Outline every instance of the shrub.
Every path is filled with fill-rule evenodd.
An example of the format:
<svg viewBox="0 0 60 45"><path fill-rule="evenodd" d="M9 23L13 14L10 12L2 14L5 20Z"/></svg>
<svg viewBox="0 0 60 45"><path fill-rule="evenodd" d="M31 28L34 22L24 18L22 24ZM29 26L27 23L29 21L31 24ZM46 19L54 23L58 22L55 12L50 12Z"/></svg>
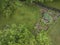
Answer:
<svg viewBox="0 0 60 45"><path fill-rule="evenodd" d="M8 28L3 29L5 30L0 30L0 45L36 45L36 42L34 37L30 31L27 29L29 28L27 28L23 25L18 25L18 26L14 24L13 24Z"/></svg>
<svg viewBox="0 0 60 45"><path fill-rule="evenodd" d="M26 25L22 24L24 25L20 24L18 25L14 24L11 24L13 25L5 26L6 27L2 30L0 30L0 45L51 45L50 38L48 38L48 36L46 32L44 31L40 31L42 32L38 33L38 35L36 35L36 36L32 34L28 28L27 29Z"/></svg>
<svg viewBox="0 0 60 45"><path fill-rule="evenodd" d="M52 45L51 40L48 36L47 31L46 33L43 29L38 35L37 38L37 42L38 40L39 45Z"/></svg>

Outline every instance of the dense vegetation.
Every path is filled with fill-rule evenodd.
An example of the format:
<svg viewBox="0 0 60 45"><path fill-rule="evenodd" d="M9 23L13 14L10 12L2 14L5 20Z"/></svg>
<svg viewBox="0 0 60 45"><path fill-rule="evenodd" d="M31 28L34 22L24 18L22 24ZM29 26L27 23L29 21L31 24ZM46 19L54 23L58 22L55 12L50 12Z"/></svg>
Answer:
<svg viewBox="0 0 60 45"><path fill-rule="evenodd" d="M23 3L22 1L21 3L22 0L0 0L0 4L1 2L0 7L0 15L1 19L0 17L1 22L0 23L1 23L0 26L1 27L0 32L0 45L52 45L51 40L48 35L48 31L43 30L39 30L39 33L38 31L37 33L38 29L34 29L35 25L36 22L39 17L40 15L41 17L41 15L39 11L40 11L40 7L36 6L33 6L33 5L33 1L45 3L46 2L52 2L55 0L23 0ZM29 5L27 5L28 3ZM30 5L31 3L32 5ZM15 21L16 20L18 21Z"/></svg>
<svg viewBox="0 0 60 45"><path fill-rule="evenodd" d="M18 3L19 0L12 0L14 1L10 0L1 0L0 3L1 1L0 8L1 9L0 12L1 16L8 17L12 16L14 13L17 7L16 5L20 5ZM52 2L54 0L23 0L24 1L29 4L29 3L33 3L33 1L38 2L47 2L51 1ZM22 0L21 0L21 1L22 1Z"/></svg>
<svg viewBox="0 0 60 45"><path fill-rule="evenodd" d="M18 24L20 25L12 24L10 25L5 25L5 27L1 30L0 31L0 45L38 45L36 44L41 45L50 45L51 44L50 41L49 37L48 37L46 32L45 31L41 31L36 37L31 33L33 32L30 32L28 28L27 29L26 25ZM33 30L32 29L32 31L33 31Z"/></svg>
<svg viewBox="0 0 60 45"><path fill-rule="evenodd" d="M13 0L3 0L0 2L4 2L0 5L2 5L1 8L1 16L5 17L9 17L13 15L15 10L16 10L17 6L16 8L16 4L17 0L11 1Z"/></svg>

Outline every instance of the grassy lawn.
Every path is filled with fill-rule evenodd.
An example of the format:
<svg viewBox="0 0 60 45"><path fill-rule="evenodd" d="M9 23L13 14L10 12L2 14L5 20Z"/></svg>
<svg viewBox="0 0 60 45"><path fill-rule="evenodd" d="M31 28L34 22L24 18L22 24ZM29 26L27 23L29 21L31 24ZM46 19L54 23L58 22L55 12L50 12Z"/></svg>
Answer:
<svg viewBox="0 0 60 45"><path fill-rule="evenodd" d="M47 6L56 8L60 9L60 1L56 1L58 2L52 2L54 3L50 2L46 3Z"/></svg>
<svg viewBox="0 0 60 45"><path fill-rule="evenodd" d="M53 45L60 45L60 17L56 22L56 23L51 26L49 30L50 30L49 34L53 42Z"/></svg>
<svg viewBox="0 0 60 45"><path fill-rule="evenodd" d="M34 24L35 24L37 20L40 15L39 9L40 9L38 6L32 5L29 6L22 3L19 4L21 5L17 5L18 7L15 12L13 16L10 18L5 19L7 18L0 18L0 27L1 27L6 24L10 24L14 23L19 24L26 24L28 26L34 26Z"/></svg>
<svg viewBox="0 0 60 45"><path fill-rule="evenodd" d="M57 23L55 23L51 26L49 30L50 30L49 35L51 38L53 42L53 45L60 45L60 18L57 18L59 19L55 22ZM46 3L47 6L48 4L48 6L60 9L60 2L54 2L52 3Z"/></svg>

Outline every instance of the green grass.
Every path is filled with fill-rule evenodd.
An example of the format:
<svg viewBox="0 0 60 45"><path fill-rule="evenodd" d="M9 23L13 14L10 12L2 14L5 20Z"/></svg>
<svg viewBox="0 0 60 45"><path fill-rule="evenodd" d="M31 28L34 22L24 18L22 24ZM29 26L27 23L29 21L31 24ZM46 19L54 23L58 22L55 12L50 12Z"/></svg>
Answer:
<svg viewBox="0 0 60 45"><path fill-rule="evenodd" d="M34 26L34 24L35 24L37 20L40 15L39 9L41 9L37 6L33 5L26 5L23 3L18 3L21 4L16 6L18 6L13 16L9 18L2 18L4 17L0 18L0 29L3 25L7 24L11 24L13 23L20 24L26 24L28 26Z"/></svg>
<svg viewBox="0 0 60 45"><path fill-rule="evenodd" d="M54 24L53 22L51 26L50 24L49 32L48 33L52 40L53 45L60 45L60 18L58 18ZM60 1L55 1L57 2L47 2L46 4L47 6L55 8L60 9Z"/></svg>
<svg viewBox="0 0 60 45"><path fill-rule="evenodd" d="M54 7L55 8L60 9L60 1L55 1L57 2L47 2L46 5L50 7Z"/></svg>
<svg viewBox="0 0 60 45"><path fill-rule="evenodd" d="M56 19L56 23L53 23L53 25L50 25L52 26L48 29L50 30L49 35L51 37L53 44L54 45L60 45L60 19L59 17L57 21ZM46 3L47 6L53 7L59 9L60 9L60 2L54 2L52 3Z"/></svg>
<svg viewBox="0 0 60 45"><path fill-rule="evenodd" d="M53 45L60 45L60 18L55 22L57 23L55 23L51 26L49 30L50 30L49 35L51 38L53 42Z"/></svg>

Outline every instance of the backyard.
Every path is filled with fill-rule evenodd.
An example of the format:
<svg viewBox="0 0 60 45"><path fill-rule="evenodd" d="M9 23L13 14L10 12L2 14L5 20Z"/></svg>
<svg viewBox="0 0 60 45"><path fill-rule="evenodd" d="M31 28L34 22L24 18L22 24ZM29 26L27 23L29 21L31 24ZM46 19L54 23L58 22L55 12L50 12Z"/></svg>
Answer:
<svg viewBox="0 0 60 45"><path fill-rule="evenodd" d="M18 0L14 2L14 1L11 0L11 3L10 0L8 4L11 4L7 6L4 4L7 4L8 1L5 2L4 0L3 0L1 1L0 2L4 2L2 3L0 4L3 6L0 6L0 37L1 35L0 40L0 45L60 45L60 12L58 11L52 10L47 8L43 6L43 7L38 5L34 3L31 3L27 0L26 2L22 1L18 1ZM60 10L60 2L58 1L54 2L51 2L41 3L47 6L48 7L55 8Z"/></svg>

